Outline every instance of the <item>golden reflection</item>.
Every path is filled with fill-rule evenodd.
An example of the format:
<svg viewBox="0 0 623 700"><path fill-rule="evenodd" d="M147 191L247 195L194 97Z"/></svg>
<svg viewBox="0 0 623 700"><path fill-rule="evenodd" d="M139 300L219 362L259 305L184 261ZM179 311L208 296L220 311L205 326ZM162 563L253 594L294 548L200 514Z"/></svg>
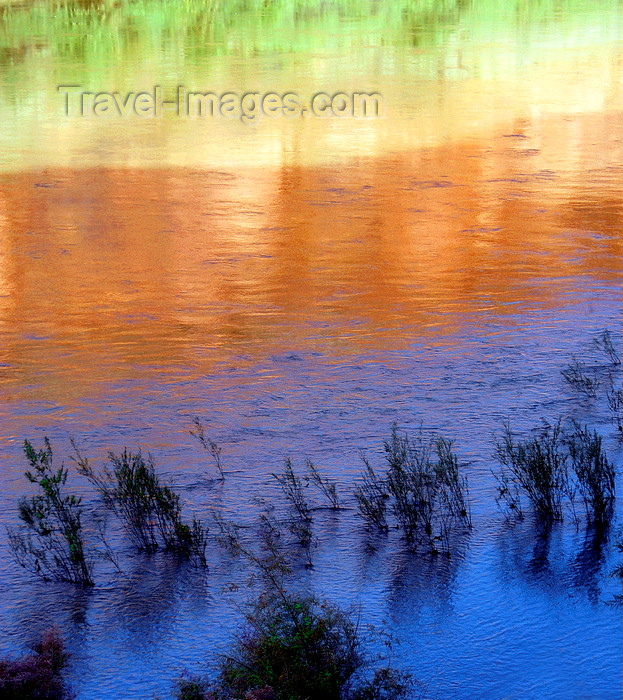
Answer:
<svg viewBox="0 0 623 700"><path fill-rule="evenodd" d="M35 173L5 174L0 180L2 228L2 282L11 299L3 301L2 331L10 362L36 374L44 364L52 377L69 372L85 381L131 377L139 366L156 373L224 359L236 352L265 354L277 349L315 346L349 352L402 346L423 335L441 337L474 320L481 325L527 308L557 306L583 291L577 284L620 280L623 175L620 115L575 116L516 122L507 135L376 158L355 159L338 168L289 166L273 169L202 171L187 169L52 169Z"/></svg>

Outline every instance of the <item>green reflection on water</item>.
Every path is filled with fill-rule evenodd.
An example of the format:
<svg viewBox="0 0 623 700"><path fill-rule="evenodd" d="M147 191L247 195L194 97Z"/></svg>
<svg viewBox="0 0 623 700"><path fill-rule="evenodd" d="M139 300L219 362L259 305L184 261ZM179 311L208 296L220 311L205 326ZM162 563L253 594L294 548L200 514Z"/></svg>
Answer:
<svg viewBox="0 0 623 700"><path fill-rule="evenodd" d="M154 0L8 3L0 1L0 170L45 166L70 153L63 162L120 163L168 162L186 164L195 150L196 138L209 139L184 123L164 126L130 121L124 128L127 139L114 132L118 124L66 122L57 86L74 84L95 92L149 90L160 84L169 100L179 84L200 91L299 92L304 98L316 92L366 91L383 93L387 119L364 125L344 121L326 126L280 122L262 122L263 138L257 140L266 162L276 160L271 154L301 141L302 160L315 153L336 152L336 143L346 153L362 152L383 142L397 149L464 137L474 125L492 122L492 115L512 103L523 118L526 105L563 99L551 86L562 86L578 100L564 110L592 109L608 100L608 109L618 109L623 30L623 0L376 0L224 1L188 0ZM233 148L241 133L225 123L210 124L214 139L231 147L227 157L237 162L244 158ZM202 162L219 160L219 153L207 154ZM576 48L589 48L584 56L574 53ZM503 115L506 122L518 115ZM599 94L589 86L602 86Z"/></svg>
<svg viewBox="0 0 623 700"><path fill-rule="evenodd" d="M0 9L0 64L5 70L17 67L32 54L73 65L84 72L112 61L128 61L137 56L161 56L174 66L220 55L251 57L281 53L305 53L348 47L355 49L373 45L380 46L429 47L443 45L456 30L490 33L492 40L523 31L531 24L542 28L586 22L587 15L616 18L622 7L620 0L535 0L531 2L524 0L432 0L379 2L345 0L328 3L323 0L268 2L264 0L249 0L245 2L206 2L202 0L137 0L129 2L36 2L27 5L9 4Z"/></svg>

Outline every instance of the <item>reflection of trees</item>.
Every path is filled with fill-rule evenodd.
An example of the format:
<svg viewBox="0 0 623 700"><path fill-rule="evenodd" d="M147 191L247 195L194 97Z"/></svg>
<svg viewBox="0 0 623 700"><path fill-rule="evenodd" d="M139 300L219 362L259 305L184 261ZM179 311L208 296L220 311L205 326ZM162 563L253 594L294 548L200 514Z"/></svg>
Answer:
<svg viewBox="0 0 623 700"><path fill-rule="evenodd" d="M321 0L266 2L262 0L237 0L225 2L160 2L144 0L123 3L112 0L80 0L22 3L8 1L0 5L0 65L11 66L24 59L29 52L42 51L46 57L95 64L114 58L121 64L131 57L154 53L154 46L170 52L169 60L178 61L181 54L191 60L222 55L258 55L307 51L318 46L311 38L333 42L344 33L345 24L356 22L359 36L366 36L378 45L426 48L440 46L460 29L487 25L494 41L497 34L502 38L517 32L517 17L521 15L521 26L527 34L532 29L543 33L543 23L557 21L560 4L554 0L527 2L523 0L483 0L469 4L462 0L399 0L389 3L371 3L366 0L349 0L330 4ZM587 21L587 8L584 0L567 0L564 11L568 23L574 19L574 10L580 10L577 21ZM595 0L591 7L596 13L617 10L616 0Z"/></svg>
<svg viewBox="0 0 623 700"><path fill-rule="evenodd" d="M184 364L199 346L207 353L228 353L233 346L297 347L308 342L309 335L344 339L350 349L394 347L417 336L438 337L457 328L474 312L499 317L517 314L518 305L558 306L583 290L575 281L580 277L611 281L621 252L620 238L613 234L623 226L623 206L615 188L618 175L604 168L607 185L579 190L575 170L565 181L521 173L526 165L512 148L484 153L472 146L439 148L345 164L340 168L285 166L278 170L220 173L181 169L160 170L120 169L61 170L2 176L0 182L2 214L2 284L11 297L0 308L7 329L7 362L15 362L29 371L42 365L72 371L67 349L79 346L80 358L96 370L106 364L125 377L138 363L156 366ZM46 338L36 344L19 342L23 333ZM538 208L552 210L551 215L534 219ZM607 152L607 138L597 150Z"/></svg>
<svg viewBox="0 0 623 700"><path fill-rule="evenodd" d="M388 569L391 573L387 585L387 604L390 615L396 620L413 620L421 615L424 609L432 610L436 614L445 616L452 611L452 599L457 582L458 573L464 559L467 537L454 550L452 557L440 556L433 557L414 553L402 547L396 550L388 563Z"/></svg>
<svg viewBox="0 0 623 700"><path fill-rule="evenodd" d="M570 566L573 573L573 583L576 588L584 590L590 602L596 603L600 600L601 592L599 581L605 559L605 548L609 541L609 524L587 525L583 542Z"/></svg>
<svg viewBox="0 0 623 700"><path fill-rule="evenodd" d="M590 524L586 525L580 543L578 533L561 524L548 526L536 522L511 524L507 523L496 538L496 545L499 567L505 578L516 580L541 590L548 595L568 594L569 590L575 590L588 598L591 603L597 603L601 596L600 579L605 558L605 549L609 539L609 529L607 525L595 526Z"/></svg>

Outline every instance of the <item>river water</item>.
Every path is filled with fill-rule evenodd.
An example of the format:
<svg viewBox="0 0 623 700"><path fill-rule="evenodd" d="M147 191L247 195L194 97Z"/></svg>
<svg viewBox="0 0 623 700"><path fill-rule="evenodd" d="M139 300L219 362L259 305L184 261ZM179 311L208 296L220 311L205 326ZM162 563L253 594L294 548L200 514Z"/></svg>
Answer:
<svg viewBox="0 0 623 700"><path fill-rule="evenodd" d="M209 668L232 641L247 592L223 592L232 583L243 584L248 572L211 543L207 576L158 557L122 555L123 577L99 563L93 592L35 581L12 561L4 528L17 522L17 498L29 492L21 444L50 437L58 461L68 456L71 435L96 463L125 446L151 451L161 473L179 487L187 510L205 518L216 510L242 522L254 518L253 496L280 501L273 477L289 455L298 469L308 457L337 482L348 509L338 515L317 511L312 569L295 566L295 586L359 610L361 618L395 634L394 664L412 671L432 698L620 698L622 686L620 613L604 603L618 590L609 573L618 561L613 547L620 518L606 537L566 524L543 536L530 520L510 525L495 506L493 440L505 421L524 434L546 420L572 416L597 428L620 472L621 450L602 390L595 400L580 399L559 374L573 356L596 362L590 340L607 327L621 344L621 234L623 223L623 7L621 2L265 3L226 6L139 0L125 4L40 2L0 5L0 564L0 652L17 654L39 630L58 623L72 655L68 675L80 699L171 697L172 680L182 671ZM469 480L474 528L448 562L406 552L397 532L371 543L355 515L352 492L362 470L361 449L379 467L393 421L412 433L422 427L451 437ZM381 118L262 117L256 124L229 118L66 116L58 85L80 85L85 92L196 91L312 94L361 91L381 93L385 111ZM213 483L209 458L187 432L197 414L220 446L228 475L224 484ZM98 502L74 473L74 489L84 493L88 516L98 515Z"/></svg>

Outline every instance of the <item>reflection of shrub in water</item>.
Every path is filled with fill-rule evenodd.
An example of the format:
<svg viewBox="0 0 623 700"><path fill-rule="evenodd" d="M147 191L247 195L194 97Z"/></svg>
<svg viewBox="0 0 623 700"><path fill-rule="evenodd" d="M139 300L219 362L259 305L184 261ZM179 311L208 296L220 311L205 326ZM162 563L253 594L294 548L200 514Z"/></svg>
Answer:
<svg viewBox="0 0 623 700"><path fill-rule="evenodd" d="M507 521L496 537L495 542L499 555L499 562L506 580L519 580L525 584L539 588L545 593L567 596L571 588L595 605L602 601L602 572L606 559L606 551L609 541L609 528L607 524L586 523L585 528L578 533L565 527L562 523L545 524L535 519L511 522Z"/></svg>
<svg viewBox="0 0 623 700"><path fill-rule="evenodd" d="M623 586L623 560L612 572L612 576L620 581L622 588ZM610 602L614 605L618 607L623 607L623 594L616 594ZM623 538L616 545L617 549L623 556Z"/></svg>

